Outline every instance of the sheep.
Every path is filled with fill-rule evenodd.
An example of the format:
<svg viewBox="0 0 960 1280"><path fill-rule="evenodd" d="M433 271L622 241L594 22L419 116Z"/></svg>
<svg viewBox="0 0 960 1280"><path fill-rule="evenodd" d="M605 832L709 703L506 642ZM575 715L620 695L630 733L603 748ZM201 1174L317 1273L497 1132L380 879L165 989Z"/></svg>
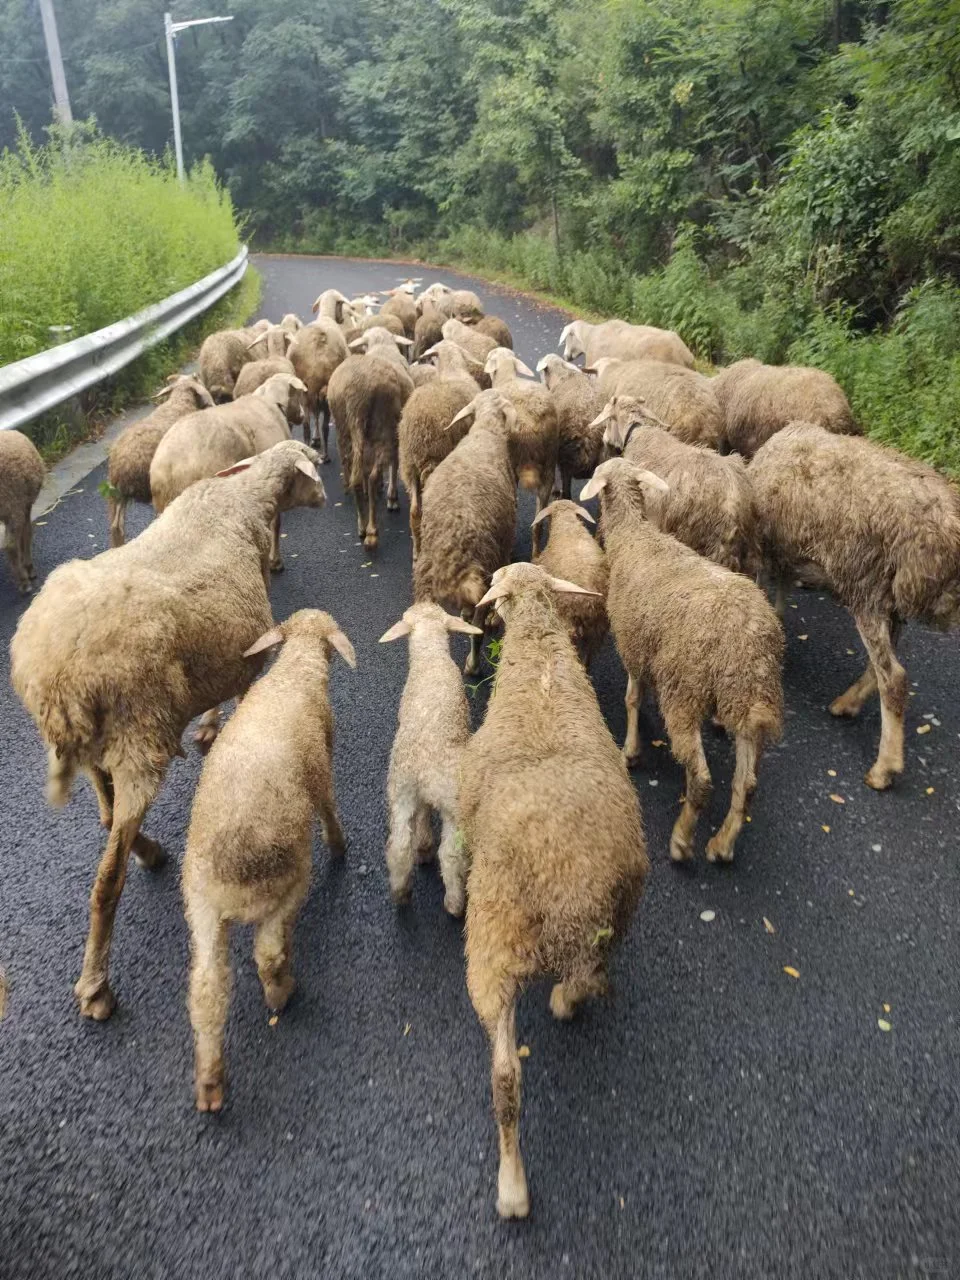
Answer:
<svg viewBox="0 0 960 1280"><path fill-rule="evenodd" d="M271 359L285 357L294 335L287 329L280 325L270 325L261 333L256 336L247 346L248 358L252 360Z"/></svg>
<svg viewBox="0 0 960 1280"><path fill-rule="evenodd" d="M538 362L537 371L555 403L558 426L558 464L561 476L561 496L566 499L571 498L573 478L588 478L601 460L603 430L592 424L605 403L594 380L576 366L552 353L545 356Z"/></svg>
<svg viewBox="0 0 960 1280"><path fill-rule="evenodd" d="M512 335L508 325L500 317L492 315L485 315L471 324L476 331L492 338L497 346L513 349L514 345Z"/></svg>
<svg viewBox="0 0 960 1280"><path fill-rule="evenodd" d="M417 363L409 365L408 372L415 389L436 380L437 372L436 368L432 365L428 363Z"/></svg>
<svg viewBox="0 0 960 1280"><path fill-rule="evenodd" d="M45 473L43 461L32 441L25 435L15 430L1 430L0 435L0 522L4 524L6 550L12 573L21 594L30 594L32 590L31 581L37 577L32 558L32 508L43 484Z"/></svg>
<svg viewBox="0 0 960 1280"><path fill-rule="evenodd" d="M151 502L150 467L158 445L169 429L181 418L214 405L213 398L200 379L192 375L183 375L175 378L154 397L163 400L147 418L125 429L111 446L108 455L108 488L107 507L111 548L123 545L125 538L125 523L126 507L131 500L147 504ZM254 365L245 365L240 374Z"/></svg>
<svg viewBox="0 0 960 1280"><path fill-rule="evenodd" d="M711 561L733 571L755 576L762 567L756 513L745 462L738 454L723 456L704 446L685 444L655 421L649 421L645 403L632 397L617 394L605 406L592 425L605 427L603 442L639 467L652 471L669 485L667 493L651 492L645 500L646 517L661 531L670 534Z"/></svg>
<svg viewBox="0 0 960 1280"><path fill-rule="evenodd" d="M449 319L442 325L442 338L455 343L482 366L491 352L497 348L497 344L493 338L479 332L472 326L466 324L457 319Z"/></svg>
<svg viewBox="0 0 960 1280"><path fill-rule="evenodd" d="M589 595L563 594L556 599L556 609L583 664L587 667L604 642L609 628L605 605L608 572L604 552L595 539L582 525L581 520L594 524L593 516L584 508L569 500L561 499L551 503L536 515L535 524L550 518L549 534L546 546L535 556L535 562L551 576L573 582L593 593Z"/></svg>
<svg viewBox="0 0 960 1280"><path fill-rule="evenodd" d="M480 636L480 629L428 601L413 605L380 639L381 644L409 636L409 672L400 702L397 730L391 752L387 787L390 822L386 858L392 898L397 905L409 902L415 849L420 861L432 853L431 810L439 814L442 826L437 858L445 890L444 909L454 917L463 916L467 867L463 845L457 838L457 791L462 753L470 733L469 711L460 673L449 652L448 637L451 631Z"/></svg>
<svg viewBox="0 0 960 1280"><path fill-rule="evenodd" d="M180 737L192 718L205 711L202 739L216 733L213 707L244 692L259 668L241 654L272 625L267 586L272 524L278 511L300 506L322 507L325 499L314 452L298 442L284 441L257 458L245 460L230 469L231 478L210 478L190 487L135 540L86 560L72 560L55 569L21 619L10 648L12 685L48 748L47 800L56 806L66 803L77 772L86 772L96 791L101 821L110 833L92 892L90 929L77 995L82 1015L99 1020L109 1016L115 1004L107 976L114 916L131 848L142 866L157 868L164 858L159 844L140 833L140 824L158 792L169 762L181 752Z"/></svg>
<svg viewBox="0 0 960 1280"><path fill-rule="evenodd" d="M457 416L477 395L479 388L468 370L476 367L459 347L449 341L443 341L425 354L435 356L438 363L436 379L427 387L415 389L404 407L398 427L398 457L400 478L409 496L410 510L409 516L414 562L419 554L420 528L420 508L423 489L432 471L455 446L467 431L467 422L457 420Z"/></svg>
<svg viewBox="0 0 960 1280"><path fill-rule="evenodd" d="M454 290L437 282L422 291L416 303L421 309L428 301L447 318L455 318L466 322L481 319L484 314L484 308L477 295L469 290Z"/></svg>
<svg viewBox="0 0 960 1280"><path fill-rule="evenodd" d="M318 450L321 464L329 462L328 444L329 440L330 410L327 395L329 380L337 366L347 359L349 353L343 333L334 321L322 317L297 332L287 353L297 375L307 387L307 415L303 428L305 442L309 434L311 446Z"/></svg>
<svg viewBox="0 0 960 1280"><path fill-rule="evenodd" d="M254 924L254 954L267 1008L276 1013L284 1008L296 985L290 969L293 932L310 884L314 819L318 814L331 855L343 856L345 841L335 802L332 771L333 719L328 700L329 662L334 649L355 669L354 647L329 613L304 608L269 630L243 652L247 659L281 646L271 669L252 685L210 751L194 798L184 860L182 885L192 953L188 1003L195 1044L195 1102L198 1112L219 1112L224 1100L225 1078L223 1041L230 991L229 931L231 923Z"/></svg>
<svg viewBox="0 0 960 1280"><path fill-rule="evenodd" d="M295 378L296 374L292 363L285 357L274 357L251 361L242 368L237 378L234 389L234 400L240 399L242 396L251 394L261 386L271 377L278 374L286 374Z"/></svg>
<svg viewBox="0 0 960 1280"><path fill-rule="evenodd" d="M343 329L354 327L356 317L349 299L339 290L331 288L326 290L318 296L312 305L311 310L317 318L312 324L325 320L333 323Z"/></svg>
<svg viewBox="0 0 960 1280"><path fill-rule="evenodd" d="M520 487L536 492L536 511L541 510L551 499L557 466L559 439L557 412L551 394L539 384L519 381L518 373L534 378L533 372L508 348L496 348L488 355L484 370L491 377L492 386L512 401L518 412L517 429L511 438ZM540 529L535 525L533 531L535 552Z"/></svg>
<svg viewBox="0 0 960 1280"><path fill-rule="evenodd" d="M754 360L742 360L720 371L711 381L723 414L725 443L727 448L749 458L774 434L793 421L810 422L836 434L860 435L861 429L854 419L847 397L831 375L819 369L803 366L769 366Z"/></svg>
<svg viewBox="0 0 960 1280"><path fill-rule="evenodd" d="M402 330L406 337L414 340L417 319L418 317L415 303L409 292L404 289L389 290L387 299L380 309L381 320L388 316L399 320L402 325Z"/></svg>
<svg viewBox="0 0 960 1280"><path fill-rule="evenodd" d="M348 340L348 349L357 352L363 352L390 360L406 371L408 370L407 361L401 350L413 346L413 342L401 333L397 333L392 329L376 324L369 327Z"/></svg>
<svg viewBox="0 0 960 1280"><path fill-rule="evenodd" d="M216 403L224 403L232 398L236 378L243 365L253 358L249 349L253 337L239 330L223 330L209 335L202 343L198 357L198 370L200 379L207 388Z"/></svg>
<svg viewBox="0 0 960 1280"><path fill-rule="evenodd" d="M305 386L299 379L284 373L272 377L252 394L230 404L203 411L187 415L171 426L159 443L150 466L149 481L154 508L158 515L189 486L199 480L216 474L236 462L262 452L282 440L290 438L289 422L303 419ZM280 514L274 524L271 568L275 573L284 570L280 552Z"/></svg>
<svg viewBox="0 0 960 1280"><path fill-rule="evenodd" d="M415 325L414 340L411 356L414 361L419 360L427 350L442 341L443 337L442 328L445 318L438 308L428 299L422 309L422 314L418 315Z"/></svg>
<svg viewBox="0 0 960 1280"><path fill-rule="evenodd" d="M375 550L379 541L376 512L377 496L385 471L389 476L387 510L398 510L397 482L398 456L397 428L404 405L413 392L413 384L403 359L394 343L409 341L394 337L386 330L372 329L353 344L369 348L368 355L351 355L334 372L329 382L328 399L334 416L341 464L345 484L352 493L356 504L359 536L368 550ZM380 334L387 336L385 345L377 343Z"/></svg>
<svg viewBox="0 0 960 1280"><path fill-rule="evenodd" d="M303 328L303 323L297 315L293 313L286 313L280 321L280 327L286 330L293 335Z"/></svg>
<svg viewBox="0 0 960 1280"><path fill-rule="evenodd" d="M553 602L554 593L583 592L581 587L551 577L537 566L521 563L498 569L483 602L494 602L506 625L500 660L485 720L464 749L459 796L461 827L470 860L466 920L467 988L491 1047L493 1105L499 1133L498 1210L503 1218L526 1217L530 1203L518 1138L521 1072L515 1031L516 1003L522 987L544 975L556 978L549 1005L555 1018L567 1021L586 998L606 994L608 954L624 935L644 886L648 864L637 796L603 718L592 685L575 652Z"/></svg>
<svg viewBox="0 0 960 1280"><path fill-rule="evenodd" d="M724 441L724 416L714 388L714 380L678 365L656 360L626 361L601 357L589 369L598 373L598 387L605 400L617 394L632 396L645 402L646 411L678 439L688 444L701 444L720 450Z"/></svg>
<svg viewBox="0 0 960 1280"><path fill-rule="evenodd" d="M686 770L684 803L671 835L670 854L674 861L690 860L696 822L710 795L711 779L702 744L701 724L709 715L736 740L736 759L730 808L722 825L706 846L707 861L733 861L735 841L745 819L747 804L756 784L756 768L765 743L780 738L783 719L781 672L784 642L780 623L759 587L746 577L714 564L646 521L645 508L650 492L667 488L660 476L618 457L602 463L580 495L583 500L601 494L601 527L609 570L607 610L617 648L628 676L626 696L627 732L622 754L629 767L640 759L639 709L646 681L655 688L674 757Z"/></svg>
<svg viewBox="0 0 960 1280"><path fill-rule="evenodd" d="M512 403L497 391L484 391L457 416L460 421L473 421L467 434L436 467L423 488L419 554L414 565L414 601L431 600L456 610L478 627L484 626L487 608L479 606L493 572L510 559L515 532L517 500L517 474L512 451L512 437L517 429L517 412ZM473 636L464 670L468 675L478 672L481 636Z"/></svg>
<svg viewBox="0 0 960 1280"><path fill-rule="evenodd" d="M913 618L943 629L960 623L960 496L951 484L927 465L862 438L834 433L813 423L794 422L776 433L758 450L749 467L765 556L779 577L778 608L783 609L783 577L811 563L825 576L827 587L851 613L869 658L865 673L829 706L834 717L856 717L868 699L879 690L881 706L881 733L877 758L864 779L875 790L887 789L904 769L904 716L907 694L907 674L895 655L902 624Z"/></svg>
<svg viewBox="0 0 960 1280"><path fill-rule="evenodd" d="M694 355L675 332L645 325L633 325L621 320L614 319L594 325L579 319L564 327L559 340L565 359L570 360L583 353L587 366L604 356L631 360L654 359L692 368L694 364Z"/></svg>
<svg viewBox="0 0 960 1280"><path fill-rule="evenodd" d="M371 329L376 328L384 328L393 335L406 339L406 333L403 323L396 315L379 313L367 315L361 318L355 326L344 334L349 347L353 341ZM412 346L412 338L409 340Z"/></svg>

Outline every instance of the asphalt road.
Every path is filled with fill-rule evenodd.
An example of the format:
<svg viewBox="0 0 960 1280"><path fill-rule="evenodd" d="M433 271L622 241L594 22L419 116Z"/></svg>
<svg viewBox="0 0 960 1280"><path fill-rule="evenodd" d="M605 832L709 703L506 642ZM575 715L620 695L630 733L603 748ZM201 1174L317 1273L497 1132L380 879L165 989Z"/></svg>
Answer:
<svg viewBox="0 0 960 1280"><path fill-rule="evenodd" d="M857 723L833 722L825 706L860 673L862 658L851 620L827 598L797 590L787 616L786 739L764 758L754 808L731 869L708 866L701 848L726 811L731 758L725 740L706 734L716 790L693 867L675 869L666 850L683 778L664 747L650 747L636 778L653 866L646 895L613 970L615 995L564 1026L551 1020L542 985L521 1000L519 1034L526 1045L521 1136L533 1203L527 1223L503 1225L495 1214L496 1136L490 1105L487 1048L465 992L460 926L445 917L434 869L419 871L412 906L398 913L389 901L384 864L386 767L406 659L405 645L376 644L411 598L406 510L386 517L380 555L369 565L334 465L325 469L329 506L285 519L287 572L272 587L277 618L309 604L330 609L355 644L360 667L333 666L338 801L350 845L344 867L332 866L318 837L315 880L297 935L298 996L270 1028L244 930L233 943L236 978L228 1036L229 1104L218 1118L193 1112L191 1036L185 1006L187 944L177 874L200 758L176 761L145 827L175 855L159 875L132 866L118 915L111 973L120 1006L108 1024L81 1020L72 997L87 921L87 898L101 842L92 792L81 782L65 811L43 804L44 755L36 732L3 678L0 682L0 958L12 983L8 1015L0 1027L0 1277L459 1277L868 1278L960 1275L960 1073L957 831L960 785L957 639L910 628L901 649L911 682L907 772L894 791L878 796L862 784L880 728L876 705ZM264 314L301 313L326 285L351 293L391 286L407 269L387 264L265 258ZM68 557L93 555L107 543L99 468L45 517L34 542L41 576ZM513 330L519 352L530 364L556 343L563 315L469 281ZM592 671L611 732L622 737L624 675L609 644ZM23 607L0 564L0 663ZM664 736L654 707L644 706L645 741Z"/></svg>

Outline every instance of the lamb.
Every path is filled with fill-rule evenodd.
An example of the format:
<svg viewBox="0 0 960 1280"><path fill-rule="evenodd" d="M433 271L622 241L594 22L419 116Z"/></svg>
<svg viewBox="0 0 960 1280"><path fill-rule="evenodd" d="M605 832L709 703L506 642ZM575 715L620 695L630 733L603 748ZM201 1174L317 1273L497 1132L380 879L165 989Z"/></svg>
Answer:
<svg viewBox="0 0 960 1280"><path fill-rule="evenodd" d="M724 417L724 436L726 447L749 458L773 435L793 421L809 422L836 434L859 435L862 431L854 419L847 397L831 375L816 368L801 366L769 366L754 360L742 360L722 370L711 381Z"/></svg>
<svg viewBox="0 0 960 1280"><path fill-rule="evenodd" d="M643 401L647 412L678 439L688 444L701 444L720 450L724 440L724 416L714 389L714 380L678 365L655 360L629 361L601 358L589 368L598 373L598 387L605 399L618 395L627 395Z"/></svg>
<svg viewBox="0 0 960 1280"><path fill-rule="evenodd" d="M92 892L90 929L77 995L82 1015L100 1020L109 1016L115 1004L107 976L113 922L131 848L142 866L157 868L164 858L159 844L140 833L140 824L158 792L170 760L181 752L180 737L192 718L205 711L208 730L213 706L243 693L260 668L242 653L272 625L267 585L272 523L278 511L300 506L322 507L325 499L314 452L298 442L284 441L260 456L231 467L231 478L210 478L190 487L134 541L86 560L72 560L55 569L21 619L11 644L11 682L48 748L48 801L64 805L78 771L88 774L97 795L101 823L111 831Z"/></svg>
<svg viewBox="0 0 960 1280"><path fill-rule="evenodd" d="M475 327L466 324L457 319L449 319L442 325L442 338L454 342L474 360L483 365L492 351L498 346L494 339L478 331Z"/></svg>
<svg viewBox="0 0 960 1280"><path fill-rule="evenodd" d="M223 330L209 335L201 346L198 358L199 378L207 388L216 403L223 403L232 399L236 378L244 364L254 358L249 350L251 339L243 330Z"/></svg>
<svg viewBox="0 0 960 1280"><path fill-rule="evenodd" d="M328 398L334 417L344 482L351 491L357 508L358 532L368 550L375 550L379 541L376 512L377 497L384 472L389 474L387 510L398 510L397 482L398 458L397 428L404 405L413 392L413 384L394 342L409 340L396 339L385 330L387 345L377 345L378 330L369 331L356 341L364 345L371 343L368 355L352 355L334 371L329 384Z"/></svg>
<svg viewBox="0 0 960 1280"><path fill-rule="evenodd" d="M465 746L459 800L462 829L470 860L466 925L467 986L471 1001L491 1043L493 1105L499 1133L498 1211L503 1218L526 1217L530 1203L518 1138L521 1072L515 1030L516 1002L523 987L543 975L556 977L549 1004L555 1018L568 1020L585 999L608 991L607 964L611 948L623 938L643 888L648 866L637 796L599 709L595 693L554 606L554 593L581 592L581 588L551 577L542 568L522 563L499 569L484 600L495 603L506 624L500 662L484 723Z"/></svg>
<svg viewBox="0 0 960 1280"><path fill-rule="evenodd" d="M206 759L194 800L183 867L183 894L192 943L189 1007L195 1043L195 1101L198 1112L219 1111L223 1105L225 1082L223 1039L230 994L229 928L232 923L254 924L254 954L266 1004L273 1013L283 1009L295 987L291 966L293 932L310 884L314 817L319 814L330 853L342 857L346 843L335 804L332 769L333 719L328 700L329 661L334 648L352 668L357 664L352 644L329 613L304 608L267 632L243 652L246 659L282 645L270 670L251 687Z"/></svg>
<svg viewBox="0 0 960 1280"><path fill-rule="evenodd" d="M428 387L416 388L404 407L398 427L398 456L400 477L409 496L410 508L409 518L414 562L419 554L420 530L420 510L423 488L434 469L452 450L467 431L467 423L456 417L478 394L478 385L468 371L473 364L454 343L442 341L427 353L437 358L437 377Z"/></svg>
<svg viewBox="0 0 960 1280"><path fill-rule="evenodd" d="M648 493L645 502L645 515L660 530L671 535L710 560L730 570L754 576L760 571L761 561L756 513L745 462L738 454L723 456L704 446L686 444L647 417L646 404L632 397L616 394L593 422L597 427L606 424L603 441L637 466L653 472L668 484L668 491Z"/></svg>
<svg viewBox="0 0 960 1280"><path fill-rule="evenodd" d="M536 492L536 511L541 510L551 499L557 466L559 439L557 413L551 394L539 384L519 381L518 373L533 378L535 374L507 348L495 348L486 359L485 372L490 376L492 385L512 402L517 410L517 427L512 439L515 465L521 487ZM540 529L535 525L533 530L535 552Z"/></svg>
<svg viewBox="0 0 960 1280"><path fill-rule="evenodd" d="M467 868L465 852L457 837L457 791L463 750L470 736L469 710L460 674L448 651L449 633L482 634L479 629L430 602L421 602L404 611L403 618L380 637L381 644L409 636L409 672L400 703L397 731L391 752L388 783L390 832L385 854L393 900L398 904L409 902L415 850L420 861L432 854L431 811L439 813L442 826L437 857L445 891L444 908L453 917L463 916Z"/></svg>
<svg viewBox="0 0 960 1280"><path fill-rule="evenodd" d="M644 513L650 492L666 488L663 479L618 457L601 464L580 495L583 500L601 494L601 527L609 569L607 610L616 644L628 676L626 696L627 732L622 755L630 767L640 758L639 709L645 683L651 682L657 694L674 757L686 770L685 797L671 836L670 855L676 861L690 860L696 822L708 799L712 783L701 739L701 723L710 714L736 741L736 760L730 809L720 829L707 843L707 860L733 861L735 841L744 821L749 798L755 788L757 764L765 744L780 737L783 718L781 675L783 636L779 621L759 588L746 577L712 563L648 522Z"/></svg>
<svg viewBox="0 0 960 1280"><path fill-rule="evenodd" d="M852 615L869 658L865 674L830 705L833 716L856 717L871 695L880 690L881 734L877 758L864 779L872 789L887 789L904 768L904 717L907 695L907 676L895 653L902 624L912 618L943 629L960 623L960 496L952 485L929 466L874 443L805 422L795 422L776 433L757 452L749 467L765 555L780 579L778 607L783 608L783 578L812 562L825 577L827 586Z"/></svg>
<svg viewBox="0 0 960 1280"><path fill-rule="evenodd" d="M651 359L670 362L692 368L694 364L694 355L675 332L645 325L633 325L621 320L614 319L594 325L579 319L569 324L561 332L560 341L565 359L570 360L583 353L585 362L589 366L602 356L633 360Z"/></svg>
<svg viewBox="0 0 960 1280"><path fill-rule="evenodd" d="M163 400L148 417L124 430L111 446L108 455L108 475L109 493L107 504L111 548L125 543L125 523L126 507L131 500L147 504L151 503L150 468L157 447L167 432L180 418L214 406L213 398L200 379L191 374L173 378L154 398ZM252 366L245 365L241 372Z"/></svg>
<svg viewBox="0 0 960 1280"><path fill-rule="evenodd" d="M443 340L442 327L445 321L444 314L428 299L422 306L422 313L418 315L415 325L414 340L411 356L414 361L419 360L427 350Z"/></svg>
<svg viewBox="0 0 960 1280"><path fill-rule="evenodd" d="M475 321L472 325L476 332L481 333L492 338L497 346L513 349L514 344L509 326L500 317L492 315L486 315Z"/></svg>
<svg viewBox="0 0 960 1280"><path fill-rule="evenodd" d="M321 463L329 462L328 444L329 440L330 410L327 396L329 381L335 369L347 358L349 353L343 333L333 320L320 318L296 333L287 353L297 375L307 387L307 415L304 425L304 439L311 435L311 445L318 450Z"/></svg>
<svg viewBox="0 0 960 1280"><path fill-rule="evenodd" d="M431 600L455 610L481 628L488 612L480 603L494 571L510 559L515 532L517 475L512 453L512 437L517 428L517 413L512 403L497 391L480 392L458 417L472 423L468 432L448 456L438 464L423 489L419 554L414 565L414 601ZM474 635L464 669L468 675L478 672L481 637Z"/></svg>
<svg viewBox="0 0 960 1280"><path fill-rule="evenodd" d="M285 357L274 357L265 359L254 360L243 366L237 378L234 389L234 399L251 394L261 386L271 377L277 374L287 374L293 377L296 373L290 360Z"/></svg>
<svg viewBox="0 0 960 1280"><path fill-rule="evenodd" d="M552 353L545 356L538 362L537 369L555 404L558 424L558 464L561 476L561 496L566 499L571 498L573 478L588 478L601 460L603 440L603 428L592 425L605 403L595 381L575 365Z"/></svg>
<svg viewBox="0 0 960 1280"><path fill-rule="evenodd" d="M31 582L37 577L32 558L32 508L43 484L45 473L43 461L32 441L25 435L15 430L0 430L0 521L4 525L6 550L13 576L21 594L30 594L32 590Z"/></svg>
<svg viewBox="0 0 960 1280"><path fill-rule="evenodd" d="M535 516L535 524L550 519L549 536L546 545L535 557L535 561L548 575L578 584L592 594L583 595L572 593L559 595L555 602L556 609L584 666L587 667L604 642L609 629L605 605L608 574L605 555L595 539L583 526L582 519L594 525L593 516L584 508L569 500L560 499L549 504Z"/></svg>
<svg viewBox="0 0 960 1280"><path fill-rule="evenodd" d="M409 292L404 289L389 290L387 299L380 309L381 320L388 316L398 319L402 325L402 330L406 337L414 340L416 324L418 316L415 303Z"/></svg>

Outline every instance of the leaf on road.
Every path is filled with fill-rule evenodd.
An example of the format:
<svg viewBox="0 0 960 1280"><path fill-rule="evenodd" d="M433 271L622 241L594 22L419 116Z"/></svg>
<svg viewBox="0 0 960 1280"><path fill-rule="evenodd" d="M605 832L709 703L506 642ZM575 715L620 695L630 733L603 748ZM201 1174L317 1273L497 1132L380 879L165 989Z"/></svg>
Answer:
<svg viewBox="0 0 960 1280"><path fill-rule="evenodd" d="M842 805L846 803L845 799L841 796L832 792L829 797L833 802Z"/></svg>
<svg viewBox="0 0 960 1280"><path fill-rule="evenodd" d="M891 1013L891 1005L885 1002L883 1005L883 1009L885 1013Z"/></svg>
<svg viewBox="0 0 960 1280"><path fill-rule="evenodd" d="M772 935L776 932L775 928L769 919L765 916L762 918L764 927L767 933Z"/></svg>
<svg viewBox="0 0 960 1280"><path fill-rule="evenodd" d="M279 1019L276 1013L269 1018L268 1023L269 1027L275 1027L278 1023Z"/></svg>
<svg viewBox="0 0 960 1280"><path fill-rule="evenodd" d="M836 770L828 769L827 772L828 776L833 777L837 776Z"/></svg>
<svg viewBox="0 0 960 1280"><path fill-rule="evenodd" d="M854 656L855 652L853 649L846 649L846 654L852 656Z"/></svg>
<svg viewBox="0 0 960 1280"><path fill-rule="evenodd" d="M883 1018L877 1018L877 1025L882 1032L891 1032L892 1027L889 1021Z"/></svg>
<svg viewBox="0 0 960 1280"><path fill-rule="evenodd" d="M831 828L830 827L830 826L826 824L822 824L822 830L826 833L830 833Z"/></svg>
<svg viewBox="0 0 960 1280"><path fill-rule="evenodd" d="M412 1028L412 1024L409 1022L407 1022L404 1027L403 1032L404 1037L408 1036Z"/></svg>
<svg viewBox="0 0 960 1280"><path fill-rule="evenodd" d="M799 979L801 973L794 966L784 966L783 970L786 974L794 979Z"/></svg>
<svg viewBox="0 0 960 1280"><path fill-rule="evenodd" d="M925 723L917 727L916 731L918 735L926 734L930 732L932 727L929 723Z"/></svg>
<svg viewBox="0 0 960 1280"><path fill-rule="evenodd" d="M807 634L803 634L796 637L800 641L805 641L809 638Z"/></svg>
<svg viewBox="0 0 960 1280"><path fill-rule="evenodd" d="M716 915L715 911L708 909L701 912L699 918L704 922L708 923L713 921Z"/></svg>
<svg viewBox="0 0 960 1280"><path fill-rule="evenodd" d="M661 748L667 745L664 740L653 740L650 745L656 748Z"/></svg>
<svg viewBox="0 0 960 1280"><path fill-rule="evenodd" d="M930 795L934 794L935 789L931 786L926 788L926 795Z"/></svg>
<svg viewBox="0 0 960 1280"><path fill-rule="evenodd" d="M525 1044L520 1046L517 1051L519 1058L524 1059L530 1057L530 1049L528 1045Z"/></svg>
<svg viewBox="0 0 960 1280"><path fill-rule="evenodd" d="M372 561L368 561L361 564L362 569L363 568L367 568L371 567L373 562Z"/></svg>

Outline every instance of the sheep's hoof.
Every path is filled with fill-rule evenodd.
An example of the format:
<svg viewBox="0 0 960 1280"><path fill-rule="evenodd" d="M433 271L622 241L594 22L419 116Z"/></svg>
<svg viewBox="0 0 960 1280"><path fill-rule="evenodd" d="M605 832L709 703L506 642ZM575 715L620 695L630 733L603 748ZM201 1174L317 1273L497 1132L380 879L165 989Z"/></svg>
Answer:
<svg viewBox="0 0 960 1280"><path fill-rule="evenodd" d="M418 845L415 851L415 862L420 865L431 863L434 860L435 854L432 839L424 844Z"/></svg>
<svg viewBox="0 0 960 1280"><path fill-rule="evenodd" d="M289 973L264 985L264 998L267 1006L273 1013L279 1013L285 1008L296 987L296 983L293 975Z"/></svg>
<svg viewBox="0 0 960 1280"><path fill-rule="evenodd" d="M368 534L364 536L363 542L366 549L372 551L376 550L378 546L378 534Z"/></svg>
<svg viewBox="0 0 960 1280"><path fill-rule="evenodd" d="M116 1006L116 1001L108 983L104 980L102 984L91 994L84 994L83 978L75 985L75 993L79 1002L79 1010L81 1015L97 1021L103 1021L110 1017Z"/></svg>
<svg viewBox="0 0 960 1280"><path fill-rule="evenodd" d="M276 560L271 560L270 565L270 569L272 573L280 573L284 571L284 563L282 559L278 557Z"/></svg>
<svg viewBox="0 0 960 1280"><path fill-rule="evenodd" d="M572 1019L576 1010L576 1005L567 999L562 983L556 983L552 989L549 1000L550 1011L556 1020L568 1021Z"/></svg>
<svg viewBox="0 0 960 1280"><path fill-rule="evenodd" d="M674 834L671 838L670 849L670 857L675 862L683 862L690 861L693 857L693 850L692 843L682 840Z"/></svg>
<svg viewBox="0 0 960 1280"><path fill-rule="evenodd" d="M861 708L860 703L848 698L846 694L838 696L831 704L829 708L830 714L836 717L841 717L854 718L859 715Z"/></svg>
<svg viewBox="0 0 960 1280"><path fill-rule="evenodd" d="M390 892L393 903L398 907L409 905L411 898L411 889L409 884L398 887L391 887Z"/></svg>
<svg viewBox="0 0 960 1280"><path fill-rule="evenodd" d="M222 1109L224 1098L224 1080L222 1072L205 1079L197 1078L195 1082L195 1093L196 1111L204 1113L208 1112L217 1113Z"/></svg>
<svg viewBox="0 0 960 1280"><path fill-rule="evenodd" d="M631 770L639 766L641 762L642 756L640 751L629 755L625 750L620 753L627 769Z"/></svg>
<svg viewBox="0 0 960 1280"><path fill-rule="evenodd" d="M346 839L342 831L339 831L327 836L326 841L331 856L338 858L344 857L346 852Z"/></svg>
<svg viewBox="0 0 960 1280"><path fill-rule="evenodd" d="M29 581L29 580L19 583L19 592L23 595L31 595L33 588Z"/></svg>
<svg viewBox="0 0 960 1280"><path fill-rule="evenodd" d="M880 791L888 789L893 783L896 771L888 768L883 768L875 763L864 777L865 784L875 790Z"/></svg>
<svg viewBox="0 0 960 1280"><path fill-rule="evenodd" d="M167 854L159 842L141 834L137 838L134 848L135 857L138 864L144 869L155 871L163 867L167 860Z"/></svg>
<svg viewBox="0 0 960 1280"><path fill-rule="evenodd" d="M386 503L388 511L398 511L400 508L399 500L395 497L388 497Z"/></svg>
<svg viewBox="0 0 960 1280"><path fill-rule="evenodd" d="M207 753L215 741L219 730L219 726L212 724L201 724L194 733L193 740L203 755Z"/></svg>
<svg viewBox="0 0 960 1280"><path fill-rule="evenodd" d="M460 918L464 915L465 907L465 898L462 891L448 892L444 898L444 909L451 917Z"/></svg>
<svg viewBox="0 0 960 1280"><path fill-rule="evenodd" d="M27 570L28 576L31 580L36 580L38 576L37 572L33 565L30 565Z"/></svg>
<svg viewBox="0 0 960 1280"><path fill-rule="evenodd" d="M734 858L734 848L732 843L727 843L718 833L708 841L706 848L706 855L707 861L712 863L718 861L730 864Z"/></svg>
<svg viewBox="0 0 960 1280"><path fill-rule="evenodd" d="M505 1219L524 1218L528 1216L530 1207L526 1181L522 1166L518 1161L518 1168L505 1167L502 1161L498 1177L498 1192L497 1207L500 1217Z"/></svg>

